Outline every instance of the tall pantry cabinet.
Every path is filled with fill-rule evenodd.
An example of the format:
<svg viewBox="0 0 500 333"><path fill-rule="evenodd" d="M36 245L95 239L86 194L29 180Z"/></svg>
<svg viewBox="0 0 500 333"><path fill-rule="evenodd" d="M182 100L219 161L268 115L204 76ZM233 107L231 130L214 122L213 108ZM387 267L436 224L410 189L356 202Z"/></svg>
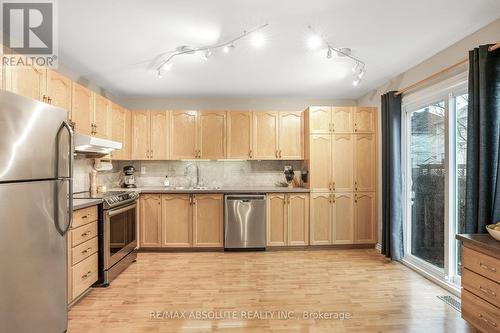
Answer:
<svg viewBox="0 0 500 333"><path fill-rule="evenodd" d="M376 218L377 158L377 137L376 133L377 109L370 107L327 107L310 107L305 111L308 148L306 157L309 163L310 177L309 186L311 190L310 201L310 245L349 244L376 244Z"/></svg>

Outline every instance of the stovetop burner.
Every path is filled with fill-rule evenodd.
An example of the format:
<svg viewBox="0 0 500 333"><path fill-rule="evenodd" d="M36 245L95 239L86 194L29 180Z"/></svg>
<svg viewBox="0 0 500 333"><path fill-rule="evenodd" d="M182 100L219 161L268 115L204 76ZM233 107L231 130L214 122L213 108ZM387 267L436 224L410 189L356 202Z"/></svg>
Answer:
<svg viewBox="0 0 500 333"><path fill-rule="evenodd" d="M89 192L85 192L74 194L74 199L103 199L104 203L103 208L105 209L109 209L117 206L121 206L127 203L135 201L138 197L140 193L133 191L110 191L102 193L92 194Z"/></svg>

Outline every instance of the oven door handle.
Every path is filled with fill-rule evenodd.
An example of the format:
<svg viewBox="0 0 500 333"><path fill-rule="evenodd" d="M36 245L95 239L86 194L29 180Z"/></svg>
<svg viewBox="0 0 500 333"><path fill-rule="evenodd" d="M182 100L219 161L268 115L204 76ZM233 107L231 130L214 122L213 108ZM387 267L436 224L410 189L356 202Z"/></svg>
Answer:
<svg viewBox="0 0 500 333"><path fill-rule="evenodd" d="M108 216L111 217L115 216L122 213L136 208L136 203L133 203L135 204L125 206L125 207L118 209L114 210L112 209L107 212Z"/></svg>

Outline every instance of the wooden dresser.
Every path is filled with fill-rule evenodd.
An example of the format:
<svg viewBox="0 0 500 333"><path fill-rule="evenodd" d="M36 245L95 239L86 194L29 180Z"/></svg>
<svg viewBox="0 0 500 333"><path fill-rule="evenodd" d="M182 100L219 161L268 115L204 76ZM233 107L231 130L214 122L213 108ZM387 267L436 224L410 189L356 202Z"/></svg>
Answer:
<svg viewBox="0 0 500 333"><path fill-rule="evenodd" d="M68 233L67 241L68 251L68 305L79 299L98 279L98 228L97 224L98 218L98 209L96 205L90 207L81 209L73 212L73 223L71 229Z"/></svg>
<svg viewBox="0 0 500 333"><path fill-rule="evenodd" d="M488 234L465 234L463 235L457 235L457 239L462 241L462 299L462 317L472 325L479 331L487 333L500 333L500 242L496 241Z"/></svg>

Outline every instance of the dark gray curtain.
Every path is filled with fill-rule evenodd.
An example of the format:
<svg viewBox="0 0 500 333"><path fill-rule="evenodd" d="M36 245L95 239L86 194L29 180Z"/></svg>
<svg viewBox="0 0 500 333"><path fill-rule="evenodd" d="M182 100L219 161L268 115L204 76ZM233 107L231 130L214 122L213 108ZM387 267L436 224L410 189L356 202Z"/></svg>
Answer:
<svg viewBox="0 0 500 333"><path fill-rule="evenodd" d="M382 253L394 260L400 260L403 256L403 239L402 196L403 192L402 183L401 156L401 95L396 96L394 90L382 96L381 106L382 128L382 245Z"/></svg>
<svg viewBox="0 0 500 333"><path fill-rule="evenodd" d="M469 52L469 71L468 92L469 96L467 140L466 210L465 223L462 232L469 233L486 233L485 225L500 221L500 172L499 168L500 142L500 52L488 52L488 46L481 46Z"/></svg>

